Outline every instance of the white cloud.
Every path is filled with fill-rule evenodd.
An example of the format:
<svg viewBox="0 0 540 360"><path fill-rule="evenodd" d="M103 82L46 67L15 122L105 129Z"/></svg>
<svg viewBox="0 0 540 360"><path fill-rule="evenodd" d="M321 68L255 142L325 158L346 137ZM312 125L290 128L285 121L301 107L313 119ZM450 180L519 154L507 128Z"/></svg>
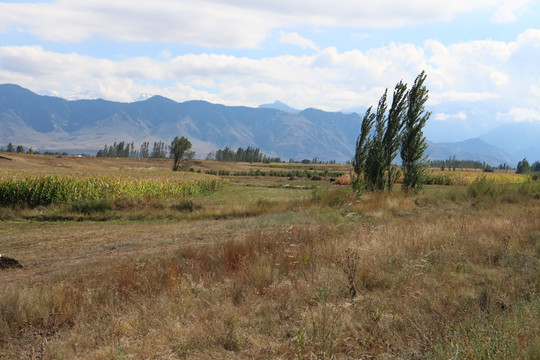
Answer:
<svg viewBox="0 0 540 360"><path fill-rule="evenodd" d="M320 50L316 44L312 41L303 37L297 33L296 32L290 33L281 32L280 39L280 43L288 44L298 46L304 49L308 48L313 50L318 51Z"/></svg>
<svg viewBox="0 0 540 360"><path fill-rule="evenodd" d="M394 28L407 25L448 20L460 14L480 9L497 9L493 19L500 22L512 20L525 9L528 0L518 0L516 5L508 5L508 0L464 0L442 1L412 0L405 2L398 0L371 2L351 0L301 0L293 1L277 0L273 1L259 0L155 0L151 1L135 0L58 0L50 2L26 3L0 3L0 31L11 29L22 29L43 39L54 41L75 42L94 37L99 37L124 41L159 41L217 47L259 47L271 30L286 26L290 28L298 26L368 28Z"/></svg>
<svg viewBox="0 0 540 360"><path fill-rule="evenodd" d="M467 118L467 114L463 111L454 114L438 113L434 114L432 118L435 120L440 121L445 121L453 119L464 120L468 119Z"/></svg>
<svg viewBox="0 0 540 360"><path fill-rule="evenodd" d="M254 106L280 99L297 108L314 106L329 110L334 110L376 104L385 88L392 88L400 80L410 84L421 70L425 69L428 75L427 84L430 91L428 105L447 104L454 107L461 103L480 103L496 106L496 110L506 114L506 109L535 109L538 105L540 73L536 59L540 58L540 30L527 30L512 42L480 41L465 42L446 46L439 42L431 40L422 45L393 43L366 51L339 51L332 46L309 55L295 56L287 55L255 59L216 53L188 54L174 57L169 52L156 59L141 57L111 60L74 54L64 54L48 51L39 46L0 46L0 83L16 83L38 92L55 91L66 98L80 93L87 97L101 97L113 100L128 101L139 98L142 93L163 95L178 101L199 99L233 105L245 105ZM502 119L519 119L523 117L515 110ZM443 112L451 115L452 109ZM444 113L438 119L444 120Z"/></svg>
<svg viewBox="0 0 540 360"><path fill-rule="evenodd" d="M540 121L540 109L536 108L511 108L508 112L504 113L497 113L498 117L505 120L509 120L518 122L531 121Z"/></svg>
<svg viewBox="0 0 540 360"><path fill-rule="evenodd" d="M506 24L511 23L516 21L519 15L523 14L526 10L526 8L530 0L511 0L503 3L495 12L492 17L492 22L499 24Z"/></svg>
<svg viewBox="0 0 540 360"><path fill-rule="evenodd" d="M0 11L3 15L0 21L0 30L16 26L25 28L29 32L47 40L74 42L93 37L100 37L123 41L149 41L154 40L210 46L237 47L255 47L264 39L268 31L277 26L276 20L265 16L256 10L248 10L224 4L212 3L203 0L197 1L180 1L162 0L144 1L122 0L111 1L107 0L60 0L50 3L33 4L29 3L0 3Z"/></svg>
<svg viewBox="0 0 540 360"><path fill-rule="evenodd" d="M468 92L450 91L445 92L435 92L430 93L430 104L435 105L443 103L454 102L476 102L496 99L499 98L499 95L495 93L485 92Z"/></svg>
<svg viewBox="0 0 540 360"><path fill-rule="evenodd" d="M530 88L531 93L537 97L540 98L540 86L535 85L531 85Z"/></svg>
<svg viewBox="0 0 540 360"><path fill-rule="evenodd" d="M168 59L172 57L172 54L170 50L168 49L166 49L164 50L160 53L161 58L162 57Z"/></svg>

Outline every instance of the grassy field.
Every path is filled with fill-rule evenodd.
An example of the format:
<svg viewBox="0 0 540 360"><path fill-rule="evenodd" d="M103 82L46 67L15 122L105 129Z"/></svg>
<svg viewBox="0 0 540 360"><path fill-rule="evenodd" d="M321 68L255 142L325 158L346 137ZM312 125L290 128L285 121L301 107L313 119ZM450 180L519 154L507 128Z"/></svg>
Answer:
<svg viewBox="0 0 540 360"><path fill-rule="evenodd" d="M263 176L229 176L218 188L164 197L130 196L60 202L45 206L0 206L0 254L18 260L23 268L0 269L0 359L343 359L540 359L540 182L517 181L510 174L493 179L456 171L453 177L470 179L460 185L428 185L421 194L377 193L355 198L348 186L333 185L326 178L320 181ZM0 178L12 178L15 174L82 178L93 176L125 179L185 182L209 177L204 170L265 171L287 166L289 170L350 171L346 165L316 166L229 164L203 161L191 164L193 173L169 173L171 161L9 155L10 160L0 159Z"/></svg>

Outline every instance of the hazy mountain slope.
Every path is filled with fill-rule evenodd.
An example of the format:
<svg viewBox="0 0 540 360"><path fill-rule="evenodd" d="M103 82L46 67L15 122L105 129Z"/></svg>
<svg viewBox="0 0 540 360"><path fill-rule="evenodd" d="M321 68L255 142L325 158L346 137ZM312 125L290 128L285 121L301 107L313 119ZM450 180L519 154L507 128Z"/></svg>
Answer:
<svg viewBox="0 0 540 360"><path fill-rule="evenodd" d="M430 142L426 152L428 155L430 160L446 160L455 155L456 159L467 160L473 160L484 161L492 166L497 166L504 163L514 166L516 165L518 160L497 147L489 144L479 138L475 138L460 142L452 142L434 143Z"/></svg>
<svg viewBox="0 0 540 360"><path fill-rule="evenodd" d="M274 103L263 104L258 107L259 108L267 108L274 109L286 112L294 113L298 113L302 110L295 109L284 103L279 101L275 101Z"/></svg>
<svg viewBox="0 0 540 360"><path fill-rule="evenodd" d="M501 148L519 160L526 156L530 163L540 159L540 122L518 122L516 123L502 125L480 136L484 140L489 143L497 144Z"/></svg>
<svg viewBox="0 0 540 360"><path fill-rule="evenodd" d="M155 96L143 101L123 103L100 100L85 100L69 101L48 96L41 96L15 85L0 85L0 144L19 143L36 148L56 150L67 149L78 149L83 152L92 152L116 141L142 142L162 140L168 142L175 136L186 136L192 140L196 152L202 157L210 150L227 146L232 148L249 146L258 147L265 153L286 158L292 157L296 159L317 157L323 160L349 160L352 155L360 121L357 114L328 113L312 108L299 113L292 113L270 108L231 107L200 101L190 101L179 103L160 96Z"/></svg>

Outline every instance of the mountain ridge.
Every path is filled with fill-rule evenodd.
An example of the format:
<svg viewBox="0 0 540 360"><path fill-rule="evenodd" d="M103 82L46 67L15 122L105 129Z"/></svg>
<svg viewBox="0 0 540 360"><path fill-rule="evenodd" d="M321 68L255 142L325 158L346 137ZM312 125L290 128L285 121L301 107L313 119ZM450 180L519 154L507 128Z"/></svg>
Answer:
<svg viewBox="0 0 540 360"><path fill-rule="evenodd" d="M79 149L82 153L95 152L107 144L122 141L140 143L144 141L161 141L170 142L174 136L186 136L192 141L194 149L198 154L204 155L210 151L225 147L258 147L266 154L287 159L312 159L346 161L352 158L362 118L356 113L328 112L312 108L292 112L269 106L250 107L215 104L202 100L191 100L180 103L157 94L146 99L129 103L109 101L104 99L84 100L66 100L52 96L36 94L15 84L0 85L0 144L11 142L48 150ZM459 150L463 145L448 143L427 150L434 161L438 155L443 159L462 153L476 160L486 159L491 165L517 160L500 149L486 143L475 151L470 148ZM284 103L276 102L278 106L293 109ZM496 155L488 156L487 151L491 151Z"/></svg>

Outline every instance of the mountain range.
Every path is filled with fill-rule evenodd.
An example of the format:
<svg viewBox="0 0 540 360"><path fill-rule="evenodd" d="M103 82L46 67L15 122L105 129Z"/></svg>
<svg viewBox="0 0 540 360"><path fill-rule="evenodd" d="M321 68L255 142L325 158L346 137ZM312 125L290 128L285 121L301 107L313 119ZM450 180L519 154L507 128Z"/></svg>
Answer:
<svg viewBox="0 0 540 360"><path fill-rule="evenodd" d="M352 159L362 117L356 113L328 112L312 108L300 111L280 102L262 105L257 108L238 106L226 106L197 100L180 103L160 96L154 96L141 101L125 103L102 100L66 100L58 97L38 95L17 85L5 84L0 86L0 147L9 142L43 150L94 153L106 144L123 141L136 143L160 141L170 142L175 136L186 136L193 144L193 149L201 159L209 152L218 148L257 147L265 154L286 159L310 159L346 161ZM455 154L457 159L485 161L495 166L504 162L514 166L525 156L531 161L540 159L540 148L535 140L540 136L540 125L533 123L516 123L506 125L477 138L459 142L430 142L427 152L430 159L447 159Z"/></svg>

